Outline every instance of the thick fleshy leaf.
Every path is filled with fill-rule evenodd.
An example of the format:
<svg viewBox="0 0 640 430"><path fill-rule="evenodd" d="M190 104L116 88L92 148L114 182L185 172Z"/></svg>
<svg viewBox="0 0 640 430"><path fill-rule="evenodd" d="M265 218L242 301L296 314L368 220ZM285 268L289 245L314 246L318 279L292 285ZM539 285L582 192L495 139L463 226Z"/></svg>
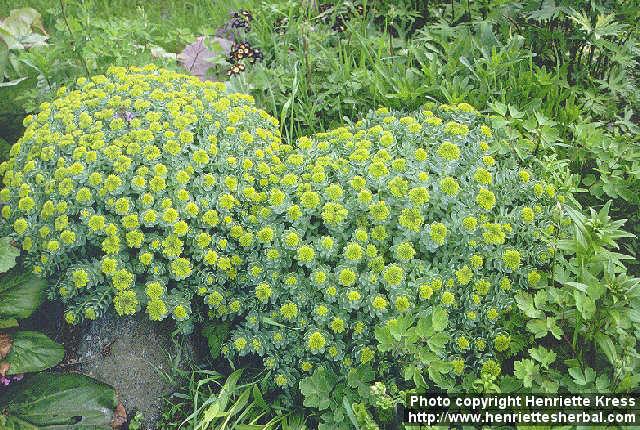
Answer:
<svg viewBox="0 0 640 430"><path fill-rule="evenodd" d="M59 374L44 372L32 376L19 383L12 384L7 391L0 392L0 408L6 412L5 422L3 429L14 430L50 430L111 429L111 422L117 403L117 397L114 388L81 374Z"/></svg>
<svg viewBox="0 0 640 430"><path fill-rule="evenodd" d="M32 372L38 372L52 367L59 363L64 357L64 350L63 346L55 342L42 333L33 331L18 331L11 334L13 344L6 360L11 366L6 374L11 375Z"/></svg>
<svg viewBox="0 0 640 430"><path fill-rule="evenodd" d="M14 267L16 263L16 258L19 256L20 252L18 249L11 244L11 239L7 237L2 237L4 238L0 238L0 273L6 272Z"/></svg>
<svg viewBox="0 0 640 430"><path fill-rule="evenodd" d="M45 281L32 275L24 274L9 273L0 277L0 319L22 319L27 318L39 307L42 302L44 289L46 284Z"/></svg>

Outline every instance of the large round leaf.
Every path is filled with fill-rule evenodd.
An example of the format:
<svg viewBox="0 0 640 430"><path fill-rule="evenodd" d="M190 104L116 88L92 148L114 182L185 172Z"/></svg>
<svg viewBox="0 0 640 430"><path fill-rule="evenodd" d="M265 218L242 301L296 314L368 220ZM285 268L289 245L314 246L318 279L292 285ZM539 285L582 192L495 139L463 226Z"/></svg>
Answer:
<svg viewBox="0 0 640 430"><path fill-rule="evenodd" d="M12 384L7 391L0 392L0 411L4 411L5 419L3 429L14 430L67 430L112 429L110 424L118 401L114 388L81 374L60 374L44 372L32 376L19 383Z"/></svg>
<svg viewBox="0 0 640 430"><path fill-rule="evenodd" d="M0 319L8 319L12 318L21 319L28 318L40 305L43 299L43 293L45 286L45 281L32 275L12 273L0 277Z"/></svg>
<svg viewBox="0 0 640 430"><path fill-rule="evenodd" d="M31 331L19 331L11 334L13 343L10 351L6 359L11 366L7 374L12 375L30 372L38 372L52 367L59 363L64 357L64 350L63 346L55 342L42 333Z"/></svg>
<svg viewBox="0 0 640 430"><path fill-rule="evenodd" d="M4 273L13 268L16 264L16 258L19 256L20 252L18 249L11 244L11 239L7 237L2 237L4 238L0 238L0 273Z"/></svg>

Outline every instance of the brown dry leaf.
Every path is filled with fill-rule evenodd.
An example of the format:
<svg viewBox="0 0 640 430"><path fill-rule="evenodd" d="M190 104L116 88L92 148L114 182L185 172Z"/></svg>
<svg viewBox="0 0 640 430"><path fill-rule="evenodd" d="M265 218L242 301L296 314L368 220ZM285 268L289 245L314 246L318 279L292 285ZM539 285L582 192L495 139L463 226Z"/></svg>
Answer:
<svg viewBox="0 0 640 430"><path fill-rule="evenodd" d="M9 353L11 349L12 345L12 341L11 337L7 334L3 333L0 333L0 359L4 359Z"/></svg>
<svg viewBox="0 0 640 430"><path fill-rule="evenodd" d="M127 414L125 409L122 403L118 401L118 404L114 412L114 415L111 424L112 429L116 430L118 429L122 429L124 425L127 421Z"/></svg>
<svg viewBox="0 0 640 430"><path fill-rule="evenodd" d="M9 370L11 366L10 363L6 362L7 361L3 361L1 362L0 363L0 376L4 377Z"/></svg>

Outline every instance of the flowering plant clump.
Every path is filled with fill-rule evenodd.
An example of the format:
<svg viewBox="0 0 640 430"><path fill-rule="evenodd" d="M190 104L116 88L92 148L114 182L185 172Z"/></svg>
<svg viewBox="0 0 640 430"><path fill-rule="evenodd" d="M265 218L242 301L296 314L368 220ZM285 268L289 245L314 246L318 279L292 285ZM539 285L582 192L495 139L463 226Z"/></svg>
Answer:
<svg viewBox="0 0 640 430"><path fill-rule="evenodd" d="M382 108L354 125L299 139L293 146L281 145L278 158L267 161L268 169L280 171L278 180L261 187L259 193L268 196L249 211L258 217L239 221L233 241L246 249L242 254L246 269L229 288L218 287L204 298L216 318L235 318L239 312L245 318L234 328L225 352L230 358L256 353L275 374L274 383L282 387L297 387L300 380L322 366L344 376L352 369L367 365L381 373L391 371L398 359L379 346L385 339L379 328L391 328L391 340L402 337L402 329L393 331L411 317L433 315L448 321L447 330L429 343L455 378L464 368L498 370L501 359L524 340L511 331L515 292L539 282L553 255L557 198L555 189L506 157L499 162L489 152L492 133L471 105L444 106L438 113L426 110L414 116L398 117Z"/></svg>
<svg viewBox="0 0 640 430"><path fill-rule="evenodd" d="M250 96L223 94L224 86L148 67L141 69L112 68L106 75L78 81L78 90L63 90L55 102L43 105L40 114L26 119L27 130L1 168L5 187L0 193L4 232L20 244L33 271L55 281L55 295L65 301L67 322L97 318L111 302L121 316L145 309L152 321L170 317L186 325L191 320L193 303L209 307L209 318L233 321L230 337L222 352L231 359L251 354L259 356L274 373L274 384L287 390L320 368L343 376L355 368L369 365L381 379L398 370L396 363L411 362L414 353L456 377L466 368L499 374L501 358L524 342L510 330L518 313L512 311L515 292L541 282L555 250L557 198L554 186L538 180L508 157L495 158L489 153L492 132L472 106L462 104L400 117L382 108L354 125L286 143L281 142L276 120L253 106ZM429 353L391 345L410 331L429 345ZM423 317L411 331L414 316Z"/></svg>
<svg viewBox="0 0 640 430"><path fill-rule="evenodd" d="M71 324L84 318L96 319L111 302L120 315L132 314L144 307L151 320L160 320L170 315L178 321L188 320L191 313L191 300L194 294L205 295L213 283L235 278L243 258L237 250L242 247L228 235L237 231L237 213L247 220L257 215L244 212L252 208L239 205L239 199L257 198L258 191L248 189L277 179L265 162L272 154L270 149L255 151L251 148L277 148L280 142L275 119L255 108L249 96L237 94L224 96L224 84L208 82L151 67L141 68L111 68L105 76L78 79L76 90L62 89L54 102L42 104L40 113L25 119L26 130L23 137L11 148L10 160L1 164L4 188L0 193L2 205L2 230L20 244L33 271L52 280L55 287L53 294L66 304L65 319Z"/></svg>

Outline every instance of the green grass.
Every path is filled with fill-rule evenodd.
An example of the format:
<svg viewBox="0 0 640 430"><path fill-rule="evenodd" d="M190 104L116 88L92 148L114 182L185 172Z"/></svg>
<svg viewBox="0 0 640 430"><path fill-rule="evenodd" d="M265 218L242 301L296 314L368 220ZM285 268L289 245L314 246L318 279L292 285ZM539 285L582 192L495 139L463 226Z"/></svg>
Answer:
<svg viewBox="0 0 640 430"><path fill-rule="evenodd" d="M237 7L240 2L236 1L213 1L201 0L197 1L145 0L72 0L1 0L0 5L0 16L6 16L10 10L25 7L35 8L43 14L45 29L53 29L56 20L61 17L61 6L64 6L67 15L71 17L86 17L86 19L129 19L145 21L156 32L161 33L178 29L183 29L192 33L198 33L215 28L225 20L227 12Z"/></svg>

